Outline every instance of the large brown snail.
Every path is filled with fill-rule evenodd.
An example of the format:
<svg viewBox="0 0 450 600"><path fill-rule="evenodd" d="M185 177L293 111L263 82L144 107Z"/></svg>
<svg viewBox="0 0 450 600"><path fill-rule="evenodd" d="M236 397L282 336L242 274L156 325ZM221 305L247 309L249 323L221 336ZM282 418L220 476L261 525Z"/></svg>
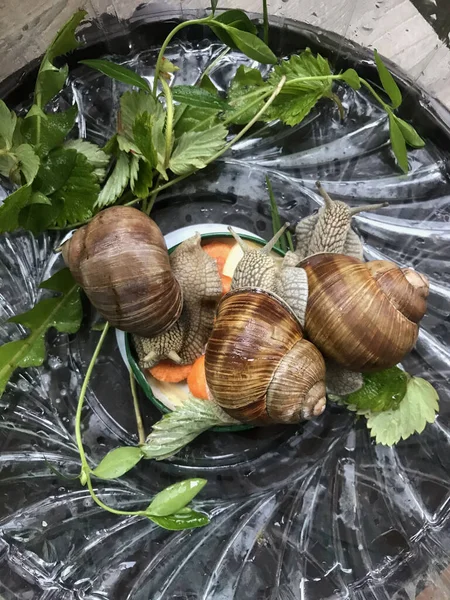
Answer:
<svg viewBox="0 0 450 600"><path fill-rule="evenodd" d="M294 423L320 415L324 410L326 402L325 375L325 363L320 353L313 344L304 339L300 323L288 306L277 297L261 290L241 289L225 296L220 303L214 328L207 344L205 360L206 380L213 399L227 413L240 421L261 425L276 423Z"/></svg>

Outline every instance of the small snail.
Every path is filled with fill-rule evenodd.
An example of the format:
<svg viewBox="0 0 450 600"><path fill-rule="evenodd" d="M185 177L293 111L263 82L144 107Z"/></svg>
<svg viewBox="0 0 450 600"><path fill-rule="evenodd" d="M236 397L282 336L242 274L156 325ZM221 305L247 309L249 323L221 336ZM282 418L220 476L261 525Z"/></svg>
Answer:
<svg viewBox="0 0 450 600"><path fill-rule="evenodd" d="M154 336L170 329L180 316L183 304L181 289L171 270L168 254L163 235L155 222L139 210L129 207L117 206L101 211L86 225L80 228L62 247L63 258L77 282L81 285L92 304L111 325L125 331L147 336Z"/></svg>
<svg viewBox="0 0 450 600"><path fill-rule="evenodd" d="M320 415L325 407L325 363L320 353L313 344L303 339L302 329L296 317L286 304L275 296L265 291L254 289L240 289L228 293L220 302L214 327L206 347L205 366L207 384L214 401L228 414L242 422L263 425L278 423L294 423Z"/></svg>

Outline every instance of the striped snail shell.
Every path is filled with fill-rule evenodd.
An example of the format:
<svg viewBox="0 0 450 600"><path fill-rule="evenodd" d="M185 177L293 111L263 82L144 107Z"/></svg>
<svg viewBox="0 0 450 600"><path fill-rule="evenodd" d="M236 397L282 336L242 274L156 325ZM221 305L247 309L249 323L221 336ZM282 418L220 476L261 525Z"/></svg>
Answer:
<svg viewBox="0 0 450 600"><path fill-rule="evenodd" d="M385 369L397 365L412 349L418 337L418 324L426 310L429 287L427 278L411 269L401 268L388 261L373 261L365 263L350 256L323 253L311 256L299 264L307 272L309 291L305 320L305 332L308 338L326 357L353 371L368 372Z"/></svg>
<svg viewBox="0 0 450 600"><path fill-rule="evenodd" d="M181 289L171 270L168 253L163 235L154 221L142 212L132 207L117 206L101 211L86 225L80 228L62 247L63 257L75 280L81 285L92 304L111 325L125 331L151 337L168 330L179 318L183 306Z"/></svg>
<svg viewBox="0 0 450 600"><path fill-rule="evenodd" d="M325 407L325 364L320 352L309 342L304 339L301 326L294 314L284 302L269 292L255 289L239 289L224 296L219 305L216 321L206 348L205 366L207 385L214 400L226 413L240 421L260 425L267 425L275 423L296 423L304 419L309 419L322 413Z"/></svg>

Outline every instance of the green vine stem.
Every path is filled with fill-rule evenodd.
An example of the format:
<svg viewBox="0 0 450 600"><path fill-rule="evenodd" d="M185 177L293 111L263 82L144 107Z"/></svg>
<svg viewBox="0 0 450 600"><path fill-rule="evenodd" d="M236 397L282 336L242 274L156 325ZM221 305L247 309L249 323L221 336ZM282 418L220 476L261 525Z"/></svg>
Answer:
<svg viewBox="0 0 450 600"><path fill-rule="evenodd" d="M139 444L140 446L144 444L146 437L141 414L139 406L139 402L137 394L136 383L134 375L130 368L130 386L132 395L137 427Z"/></svg>
<svg viewBox="0 0 450 600"><path fill-rule="evenodd" d="M360 78L360 80L361 84L365 86L370 92L376 100L377 100L387 113L392 112L391 108L386 104L372 86L369 82L362 78Z"/></svg>
<svg viewBox="0 0 450 600"><path fill-rule="evenodd" d="M169 163L172 150L173 142L173 133L174 111L173 100L172 93L170 87L167 82L163 77L159 77L163 88L164 95L166 100L166 112L165 135L165 153L164 168L166 169Z"/></svg>

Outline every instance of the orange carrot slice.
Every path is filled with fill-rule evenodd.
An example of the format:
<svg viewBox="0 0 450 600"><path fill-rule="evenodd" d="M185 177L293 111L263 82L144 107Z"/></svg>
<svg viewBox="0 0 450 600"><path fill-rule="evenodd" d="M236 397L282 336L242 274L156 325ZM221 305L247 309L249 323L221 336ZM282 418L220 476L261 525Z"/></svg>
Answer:
<svg viewBox="0 0 450 600"><path fill-rule="evenodd" d="M229 292L231 287L232 279L231 277L225 275L221 275L222 287L222 294L225 294Z"/></svg>
<svg viewBox="0 0 450 600"><path fill-rule="evenodd" d="M165 360L160 362L154 367L149 370L150 374L159 381L170 383L178 383L186 380L191 372L193 366L192 364L186 365L178 365L169 360Z"/></svg>
<svg viewBox="0 0 450 600"><path fill-rule="evenodd" d="M206 379L205 368L205 356L203 355L196 360L193 365L190 373L187 380L188 386L191 394L197 398L205 400L209 399L208 395Z"/></svg>
<svg viewBox="0 0 450 600"><path fill-rule="evenodd" d="M217 264L220 276L222 275L223 269L226 261L231 250L231 245L224 242L216 241L212 241L214 242L209 242L202 246L204 251L210 256L215 259Z"/></svg>

